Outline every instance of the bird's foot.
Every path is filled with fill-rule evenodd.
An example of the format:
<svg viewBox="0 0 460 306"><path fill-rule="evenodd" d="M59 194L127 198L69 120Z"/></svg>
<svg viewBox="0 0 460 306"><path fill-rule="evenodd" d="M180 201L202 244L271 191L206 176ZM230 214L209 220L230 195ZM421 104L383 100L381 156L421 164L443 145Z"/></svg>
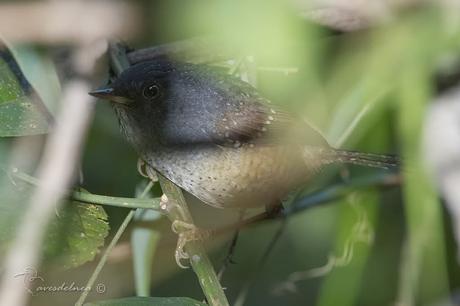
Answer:
<svg viewBox="0 0 460 306"><path fill-rule="evenodd" d="M140 175L151 180L152 182L156 182L158 181L158 177L154 169L150 166L143 160L139 158L137 164L137 169Z"/></svg>
<svg viewBox="0 0 460 306"><path fill-rule="evenodd" d="M182 264L182 260L190 258L189 254L185 251L185 247L187 243L191 241L202 240L209 238L211 236L212 232L209 230L200 229L193 224L185 221L190 219L182 207L173 201L170 201L166 195L167 194L163 194L160 199L160 207L166 215L176 218L172 223L172 231L178 235L178 239L176 248L175 253L175 259L178 266L182 268L187 268L187 265Z"/></svg>
<svg viewBox="0 0 460 306"><path fill-rule="evenodd" d="M187 243L193 241L200 240L204 240L210 237L212 233L208 230L201 229L197 227L193 224L183 221L179 220L175 220L172 224L172 231L178 235L178 239L176 248L175 253L175 259L178 266L182 268L189 268L185 265L183 265L181 261L184 259L189 259L190 257L188 253L184 249Z"/></svg>

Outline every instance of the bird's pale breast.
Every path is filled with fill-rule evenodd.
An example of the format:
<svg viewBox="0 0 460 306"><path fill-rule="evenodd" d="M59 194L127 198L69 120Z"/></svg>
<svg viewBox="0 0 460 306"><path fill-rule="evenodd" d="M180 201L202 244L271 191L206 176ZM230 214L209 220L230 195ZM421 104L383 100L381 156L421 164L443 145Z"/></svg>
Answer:
<svg viewBox="0 0 460 306"><path fill-rule="evenodd" d="M217 146L189 148L183 150L177 149L162 149L145 155L144 160L172 181L201 200L212 206L221 207L254 207L274 204L282 199L288 192L293 190L309 180L315 169L306 165L302 155L302 147L290 146L286 147L278 146L264 146L244 145L238 148L221 147Z"/></svg>

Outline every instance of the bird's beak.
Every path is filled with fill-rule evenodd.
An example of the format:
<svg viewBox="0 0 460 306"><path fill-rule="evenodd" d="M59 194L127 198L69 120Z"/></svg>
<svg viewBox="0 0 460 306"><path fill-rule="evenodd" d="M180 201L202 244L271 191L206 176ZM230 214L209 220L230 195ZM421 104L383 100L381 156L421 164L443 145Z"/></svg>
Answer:
<svg viewBox="0 0 460 306"><path fill-rule="evenodd" d="M88 93L91 95L98 98L103 99L110 100L113 96L114 98L114 89L111 87L103 87L99 88Z"/></svg>
<svg viewBox="0 0 460 306"><path fill-rule="evenodd" d="M115 90L111 87L109 86L105 86L107 87L102 87L98 89L94 90L88 93L91 95L98 98L115 102L115 103L124 104L126 105L131 103L132 101L131 99L121 96L119 96L115 94Z"/></svg>

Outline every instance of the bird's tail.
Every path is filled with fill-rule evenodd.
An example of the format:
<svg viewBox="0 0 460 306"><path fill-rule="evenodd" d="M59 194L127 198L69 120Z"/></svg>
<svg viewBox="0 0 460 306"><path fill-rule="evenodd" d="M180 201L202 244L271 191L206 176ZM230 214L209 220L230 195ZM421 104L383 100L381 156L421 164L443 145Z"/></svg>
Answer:
<svg viewBox="0 0 460 306"><path fill-rule="evenodd" d="M347 164L351 164L363 166L381 168L386 169L399 167L401 163L399 157L395 155L364 153L360 152L328 148L329 149L320 149L320 158L323 164L343 163Z"/></svg>

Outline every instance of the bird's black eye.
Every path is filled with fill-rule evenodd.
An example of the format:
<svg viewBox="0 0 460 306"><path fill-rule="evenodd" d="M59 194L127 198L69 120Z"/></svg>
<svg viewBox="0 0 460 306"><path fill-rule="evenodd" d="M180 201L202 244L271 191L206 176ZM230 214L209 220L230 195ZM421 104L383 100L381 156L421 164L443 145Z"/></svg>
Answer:
<svg viewBox="0 0 460 306"><path fill-rule="evenodd" d="M143 96L147 99L153 99L157 98L160 94L160 89L158 85L156 84L150 84L143 89Z"/></svg>

